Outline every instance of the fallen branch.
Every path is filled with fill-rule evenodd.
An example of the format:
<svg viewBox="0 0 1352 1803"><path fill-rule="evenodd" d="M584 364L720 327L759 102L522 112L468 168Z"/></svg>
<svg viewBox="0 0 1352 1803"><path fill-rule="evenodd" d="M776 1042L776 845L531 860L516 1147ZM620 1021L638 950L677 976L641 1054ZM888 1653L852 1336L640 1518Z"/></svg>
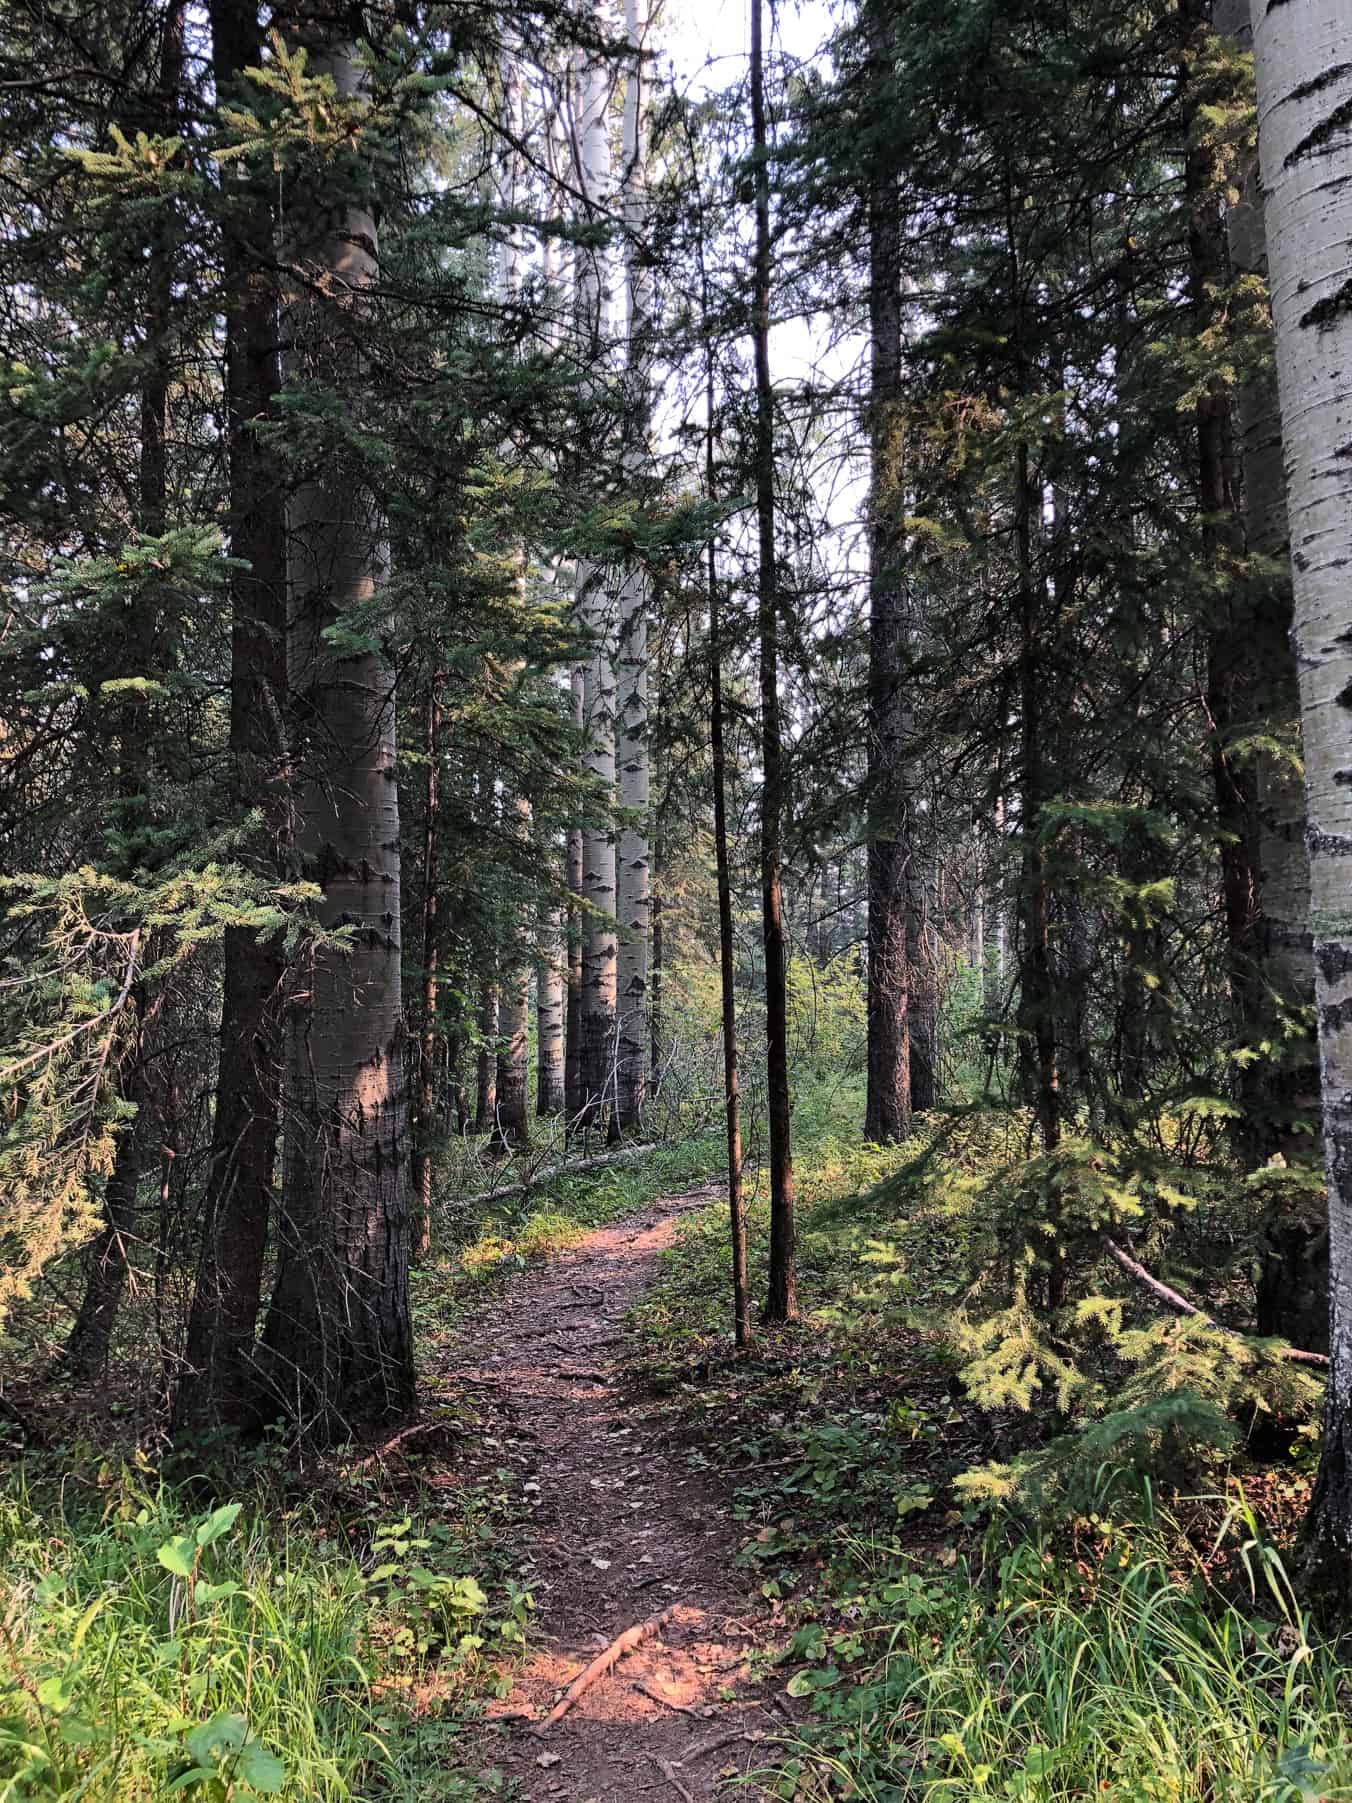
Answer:
<svg viewBox="0 0 1352 1803"><path fill-rule="evenodd" d="M353 1469L357 1471L362 1471L379 1462L409 1439L438 1427L443 1427L447 1425L444 1421L430 1419L415 1423L401 1430L390 1439L359 1461Z"/></svg>
<svg viewBox="0 0 1352 1803"><path fill-rule="evenodd" d="M1219 1322L1157 1278L1106 1234L1100 1239L1107 1252L1123 1271L1142 1287L1177 1313L1200 1321L1227 1337L1242 1341L1248 1337ZM1286 1346L1271 1348L1276 1356L1288 1361L1324 1367L1330 1363L1326 1355Z"/></svg>
<svg viewBox="0 0 1352 1803"><path fill-rule="evenodd" d="M672 1617L674 1609L668 1608L650 1619L632 1626L623 1632L574 1679L560 1700L541 1724L532 1731L538 1736L542 1735L564 1718L595 1683L609 1672L620 1659L649 1639L656 1636Z"/></svg>
<svg viewBox="0 0 1352 1803"><path fill-rule="evenodd" d="M578 1160L570 1160L535 1173L522 1182L490 1189L457 1198L457 1205L468 1208L518 1197L523 1197L557 1179L587 1174L594 1170L634 1161L656 1149L656 1142L649 1142Z"/></svg>
<svg viewBox="0 0 1352 1803"><path fill-rule="evenodd" d="M677 1776L671 1761L658 1755L649 1753L649 1757L684 1801L684 1803L696 1803L689 1790L685 1787Z"/></svg>
<svg viewBox="0 0 1352 1803"><path fill-rule="evenodd" d="M681 1762L684 1766L740 1742L759 1743L766 1738L762 1731L739 1728L721 1733L709 1739L691 1746L682 1753Z"/></svg>
<svg viewBox="0 0 1352 1803"><path fill-rule="evenodd" d="M639 1680L634 1686L639 1692L662 1707L674 1712L686 1714L696 1719L701 1719L699 1711L691 1706L665 1696L659 1691Z"/></svg>

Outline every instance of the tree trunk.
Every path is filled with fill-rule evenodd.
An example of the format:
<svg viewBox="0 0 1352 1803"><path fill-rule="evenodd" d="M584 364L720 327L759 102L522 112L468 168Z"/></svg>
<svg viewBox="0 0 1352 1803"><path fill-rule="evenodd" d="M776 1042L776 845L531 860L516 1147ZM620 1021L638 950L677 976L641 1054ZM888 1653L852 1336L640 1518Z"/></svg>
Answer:
<svg viewBox="0 0 1352 1803"><path fill-rule="evenodd" d="M786 787L778 683L780 609L775 542L774 451L774 400L769 361L771 243L767 117L765 105L762 0L751 0L751 68L755 233L752 315L756 389L755 464L758 541L758 613L763 786L761 832L761 867L766 996L768 1104L771 1175L770 1258L766 1320L785 1323L797 1319L795 1211L788 1056L787 981L788 954L782 895L782 842Z"/></svg>
<svg viewBox="0 0 1352 1803"><path fill-rule="evenodd" d="M528 1039L530 1004L529 967L523 964L505 974L501 982L498 1028L498 1048L496 1066L496 1103L493 1138L495 1147L505 1150L524 1148L529 1142Z"/></svg>
<svg viewBox="0 0 1352 1803"><path fill-rule="evenodd" d="M1298 717L1298 679L1291 647L1290 541L1282 463L1282 432L1275 369L1264 367L1235 388L1233 408L1242 480L1244 549L1260 566L1249 577L1243 637L1253 674L1256 710L1265 723ZM1260 752L1253 758L1258 900L1254 954L1261 962L1264 1002L1268 985L1302 1008L1313 1005L1315 978L1309 920L1309 858L1306 850L1304 789L1299 773L1283 760ZM1327 1342L1327 1237L1322 1225L1280 1211L1268 1221L1257 1295L1257 1328L1308 1349L1323 1350ZM1313 1046L1300 1037L1289 1046L1279 1065L1255 1065L1252 1075L1264 1092L1249 1096L1247 1157L1254 1167L1278 1151L1290 1158L1311 1157L1318 1143L1295 1129L1313 1122L1320 1081ZM1267 281L1268 268L1263 195L1255 160L1245 163L1239 197L1227 210L1226 224L1231 274ZM1247 0L1216 0L1214 27L1246 51L1253 47ZM1248 304L1249 324L1261 332L1267 297Z"/></svg>
<svg viewBox="0 0 1352 1803"><path fill-rule="evenodd" d="M909 1135L912 1109L912 1061L910 1035L912 897L915 875L907 761L913 714L906 685L910 630L905 553L901 352L901 200L897 182L883 165L872 170L868 188L870 353L871 372L868 426L871 464L867 764L867 1026L865 1138L880 1144L901 1142ZM869 0L868 17L871 89L881 105L891 70L891 35L881 0Z"/></svg>
<svg viewBox="0 0 1352 1803"><path fill-rule="evenodd" d="M620 833L617 864L619 938L617 974L618 1050L616 1109L618 1127L627 1130L638 1127L647 1090L648 992L650 901L648 697L648 574L641 564L632 560L623 571L619 610L617 749L620 805L626 817ZM623 209L626 231L626 283L628 295L626 435L625 470L637 488L647 472L650 401L649 339L651 331L652 279L648 256L641 242L647 228L646 162L648 129L646 44L648 28L646 0L625 0L626 31L632 58L626 86L623 156Z"/></svg>
<svg viewBox="0 0 1352 1803"><path fill-rule="evenodd" d="M222 245L226 316L226 382L231 554L248 566L232 571L230 750L236 808L260 807L266 832L255 854L266 869L275 870L286 829L286 571L284 483L276 457L258 427L272 418L281 384L276 256L270 173L248 165L234 182L226 169ZM254 1352L268 1227L273 1201L282 1085L281 1012L285 957L279 940L234 927L225 934L220 1057L204 1208L203 1244L174 1411L175 1431L217 1424L240 1429L251 1424L257 1404ZM226 97L262 54L257 8L240 0L213 0L210 10L215 88Z"/></svg>
<svg viewBox="0 0 1352 1803"><path fill-rule="evenodd" d="M395 762L394 677L379 653L333 646L326 631L377 596L387 571L383 521L373 496L336 446L298 484L288 507L289 624L288 655L296 733L298 840L304 874L319 885L318 922L324 930L347 929L346 947L311 947L290 1010L285 1176L277 1279L266 1334L272 1388L296 1428L323 1442L407 1408L414 1386L408 1287L409 1240L408 1139L400 981L400 834ZM340 396L352 378L349 338L377 272L377 226L369 200L342 186L344 164L338 161L288 193L288 254L307 279L288 296L286 324L297 378ZM320 21L304 33L311 75L327 75L345 99L359 94L363 77L355 46Z"/></svg>
<svg viewBox="0 0 1352 1803"><path fill-rule="evenodd" d="M1252 24L1258 85L1260 144L1285 453L1294 587L1294 629L1301 694L1325 1150L1329 1185L1330 1291L1330 1362L1322 1456L1306 1530L1309 1582L1345 1610L1352 1601L1352 909L1348 900L1352 849L1352 611L1348 604L1347 571L1352 565L1352 467L1344 453L1350 436L1346 372L1352 365L1352 285L1347 278L1346 246L1352 235L1352 142L1343 123L1352 105L1345 0L1253 0Z"/></svg>
<svg viewBox="0 0 1352 1803"><path fill-rule="evenodd" d="M547 1118L559 1115L565 1109L565 999L567 983L564 917L558 906L546 910L541 933L541 955L537 964L537 1116Z"/></svg>
<svg viewBox="0 0 1352 1803"><path fill-rule="evenodd" d="M138 983L130 1001L137 1027L136 1046L123 1077L123 1097L137 1112L121 1131L104 1192L104 1225L87 1261L86 1291L64 1351L64 1363L74 1372L87 1377L104 1366L128 1276L128 1247L133 1237L147 1135L146 1113L152 1103L144 1032L148 997ZM157 538L167 530L167 444L172 367L170 338L173 303L174 231L166 213L158 211L148 245L149 279L144 341L149 369L141 391L137 523L141 534ZM152 779L147 764L146 722L139 707L114 704L111 726L117 746L118 783L124 831L145 824L145 803ZM178 120L183 73L184 6L176 2L166 13L157 88L148 99L148 129L161 132ZM154 677L160 657L160 610L140 602L129 620L125 643L118 648L125 662L112 673L122 677Z"/></svg>
<svg viewBox="0 0 1352 1803"><path fill-rule="evenodd" d="M145 1161L146 1111L148 1096L141 1047L137 1045L126 1097L137 1106L137 1115L124 1123L118 1136L113 1167L106 1180L103 1201L104 1225L86 1255L85 1289L79 1310L61 1354L61 1366L75 1377L88 1380L106 1367L113 1332L129 1274L129 1244L135 1239L139 1185Z"/></svg>
<svg viewBox="0 0 1352 1803"><path fill-rule="evenodd" d="M736 998L736 960L726 802L726 759L722 681L722 631L715 537L710 536L707 547L709 630L710 733L718 907L722 1037L735 1344L743 1349L752 1343L747 1235L744 1211ZM706 336L706 500L712 505L716 491L714 446L715 382L712 343ZM708 329L709 301L707 279L701 266L706 334Z"/></svg>
<svg viewBox="0 0 1352 1803"><path fill-rule="evenodd" d="M1032 535L1037 497L1032 480L1028 446L1022 443L1017 450L1015 481L1015 533L1018 570L1020 759L1019 822L1022 844L1019 902L1021 941L1019 1028L1025 1089L1031 1094L1043 1152L1054 1152L1061 1137L1061 1102L1056 1030L1057 1008L1056 983L1051 951L1051 894L1041 840L1043 807L1047 789L1041 715L1043 705L1037 591L1032 562ZM1053 1277L1053 1303L1060 1284Z"/></svg>
<svg viewBox="0 0 1352 1803"><path fill-rule="evenodd" d="M485 1134L492 1130L496 1121L498 1064L496 1046L499 1029L499 1004L496 983L486 977L481 985L478 1018L479 1046L476 1069L476 1103L474 1127L475 1134Z"/></svg>
<svg viewBox="0 0 1352 1803"><path fill-rule="evenodd" d="M417 1106L414 1127L413 1186L414 1205L413 1256L419 1263L430 1253L433 1182L433 1147L437 1137L436 1079L437 1058L443 1035L438 1006L440 939L436 862L440 804L440 672L431 673L426 722L427 776L423 827L422 910L422 1018L419 1044Z"/></svg>
<svg viewBox="0 0 1352 1803"><path fill-rule="evenodd" d="M602 818L583 828L582 893L584 902L579 1033L580 1126L585 1130L609 1125L613 1114L617 1036L616 836L613 820ZM598 790L602 809L613 810L616 790L616 689L609 599L604 568L580 558L577 570L577 609L593 649L584 670L585 770ZM611 162L607 112L609 81L605 65L591 52L578 53L580 166L576 177L588 218L610 201ZM604 252L579 250L575 261L578 348L593 368L600 365L610 329L610 301Z"/></svg>
<svg viewBox="0 0 1352 1803"><path fill-rule="evenodd" d="M569 1126L579 1122L583 1110L581 1051L581 1017L583 958L582 904L584 852L583 833L581 827L569 827L567 834L567 872L570 900L568 909L567 974L565 1036L565 1106ZM579 665L571 672L572 713L579 740L585 729L585 673Z"/></svg>

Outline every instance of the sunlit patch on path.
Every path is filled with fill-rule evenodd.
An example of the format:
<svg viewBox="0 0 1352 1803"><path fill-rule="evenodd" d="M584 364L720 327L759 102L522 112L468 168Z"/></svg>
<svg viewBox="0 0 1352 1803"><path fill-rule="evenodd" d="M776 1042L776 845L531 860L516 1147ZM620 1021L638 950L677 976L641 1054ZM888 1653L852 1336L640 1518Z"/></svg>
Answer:
<svg viewBox="0 0 1352 1803"><path fill-rule="evenodd" d="M738 1536L724 1496L709 1477L691 1470L682 1452L622 1385L619 1358L623 1317L651 1280L683 1214L708 1204L712 1191L665 1198L639 1215L594 1233L563 1257L525 1273L468 1331L438 1382L471 1383L490 1423L484 1456L512 1470L535 1521L531 1582L539 1604L534 1649L509 1696L492 1706L483 1760L515 1778L531 1802L610 1803L650 1793L701 1800L766 1761L767 1743L785 1723L750 1672L749 1655L766 1638L762 1610L737 1584L728 1566ZM552 1727L544 1722L580 1674L627 1629L666 1618L597 1678Z"/></svg>

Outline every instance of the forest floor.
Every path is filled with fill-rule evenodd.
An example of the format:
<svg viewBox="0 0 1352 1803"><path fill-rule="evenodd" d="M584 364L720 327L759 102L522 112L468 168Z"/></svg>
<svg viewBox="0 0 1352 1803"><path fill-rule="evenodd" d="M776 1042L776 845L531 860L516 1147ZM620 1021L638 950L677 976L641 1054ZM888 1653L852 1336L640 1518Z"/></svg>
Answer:
<svg viewBox="0 0 1352 1803"><path fill-rule="evenodd" d="M525 1270L442 1351L428 1389L473 1393L487 1428L483 1458L513 1469L532 1517L531 1584L539 1606L530 1651L509 1695L491 1704L482 1756L533 1803L614 1803L653 1793L697 1803L764 1763L786 1708L757 1674L755 1655L769 1642L765 1605L729 1569L739 1537L727 1487L692 1463L648 1401L624 1384L621 1323L647 1290L683 1216L707 1207L715 1193L708 1187L666 1197L588 1236L561 1256ZM661 1617L660 1627L587 1689L560 1722L544 1729L545 1718L573 1680L624 1631ZM739 1795L763 1797L753 1784Z"/></svg>

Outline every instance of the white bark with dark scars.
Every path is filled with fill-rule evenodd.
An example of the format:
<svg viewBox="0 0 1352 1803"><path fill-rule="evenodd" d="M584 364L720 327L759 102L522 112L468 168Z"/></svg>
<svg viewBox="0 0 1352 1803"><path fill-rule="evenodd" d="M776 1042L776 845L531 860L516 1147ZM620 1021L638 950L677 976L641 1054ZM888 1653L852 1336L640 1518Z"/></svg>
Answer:
<svg viewBox="0 0 1352 1803"><path fill-rule="evenodd" d="M617 844L613 822L597 818L584 827L582 879L582 966L579 1017L579 1082L584 1121L595 1125L613 1102L617 1015ZM613 610L605 568L585 559L578 559L576 601L579 621L592 640L592 653L584 668L585 767L608 808L613 808L616 794L616 685ZM578 164L573 175L589 216L610 200L611 158L608 119L610 76L606 63L580 51L574 66L577 113ZM607 257L604 247L579 247L575 255L575 324L578 356L589 366L598 369L606 353L612 312ZM595 9L595 24L605 25L599 4Z"/></svg>
<svg viewBox="0 0 1352 1803"><path fill-rule="evenodd" d="M1253 0L1251 13L1258 91L1260 150L1277 355L1294 588L1294 636L1300 679L1317 1004L1330 1220L1330 1372L1323 1453L1311 1518L1312 1538L1342 1561L1345 1591L1352 1543L1352 294L1348 250L1352 235L1352 61L1346 0Z"/></svg>
<svg viewBox="0 0 1352 1803"><path fill-rule="evenodd" d="M648 968L651 901L650 890L648 700L648 577L642 565L632 560L623 571L619 600L617 744L620 806L628 816L620 834L617 867L619 937L617 983L619 1057L617 1107L621 1127L637 1125L646 1091ZM653 300L651 271L643 249L647 226L648 67L645 60L648 31L647 0L626 0L626 32L632 55L626 86L623 151L623 211L626 230L626 285L628 294L626 468L639 480L648 464L648 425L651 408L648 345Z"/></svg>

